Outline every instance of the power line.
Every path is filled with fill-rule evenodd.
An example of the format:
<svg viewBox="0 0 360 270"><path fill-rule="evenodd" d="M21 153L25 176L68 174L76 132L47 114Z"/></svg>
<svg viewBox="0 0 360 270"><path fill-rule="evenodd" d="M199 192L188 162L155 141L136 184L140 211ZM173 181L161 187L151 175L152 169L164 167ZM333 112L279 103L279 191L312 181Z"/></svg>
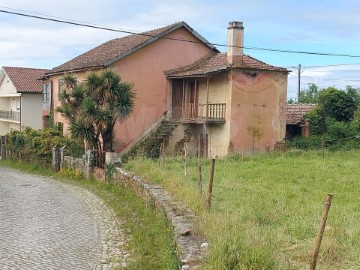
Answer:
<svg viewBox="0 0 360 270"><path fill-rule="evenodd" d="M360 80L358 79L345 79L341 78L327 77L316 77L308 76L304 75L304 76L301 77L304 78L320 80L326 80L339 81L343 81L347 82L345 81L354 82L359 82Z"/></svg>
<svg viewBox="0 0 360 270"><path fill-rule="evenodd" d="M327 67L342 66L356 65L360 65L360 63L346 63L342 64L333 64L325 65L311 66L307 66L307 68L318 68Z"/></svg>
<svg viewBox="0 0 360 270"><path fill-rule="evenodd" d="M55 18L50 18L49 16L39 15L34 15L27 12L28 14L23 12L0 9L0 12L3 13L15 15L24 17L61 23L90 28L115 32L120 32L120 33L141 35L151 37L157 37L154 35L143 33L136 33L135 31L125 30L118 29L106 26L100 26L88 23L82 23L77 21L65 19ZM355 58L360 58L360 55L356 55L337 53L312 52L306 51L302 51L279 49L275 49L256 47L250 47L244 46L237 48L242 48L250 50L256 50L276 52L283 53L302 54L324 56L346 57ZM162 37L162 38L170 40L186 42L193 43L200 43L199 41L195 41L183 39L174 38L166 37ZM208 42L207 45L222 47L229 47L225 44L221 44L213 43Z"/></svg>
<svg viewBox="0 0 360 270"><path fill-rule="evenodd" d="M350 66L355 65L353 66L360 65L360 63L343 63L341 64L335 64L321 65L309 66L305 66L303 67L310 68L319 68L328 67L345 66ZM289 68L287 69L293 68L297 68L293 66L287 66L284 68ZM324 72L322 71L310 71L313 72Z"/></svg>

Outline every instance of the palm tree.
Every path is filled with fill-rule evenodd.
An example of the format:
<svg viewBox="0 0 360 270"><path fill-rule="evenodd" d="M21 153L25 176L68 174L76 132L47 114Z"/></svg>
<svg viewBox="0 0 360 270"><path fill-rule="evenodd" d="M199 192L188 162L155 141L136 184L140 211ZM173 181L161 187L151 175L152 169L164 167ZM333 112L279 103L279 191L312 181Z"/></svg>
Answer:
<svg viewBox="0 0 360 270"><path fill-rule="evenodd" d="M79 84L74 83L74 75L68 74L63 77L64 85L63 90L59 97L61 104L57 109L70 123L70 130L73 137L80 138L86 141L93 149L110 152L113 151L114 133L114 126L117 120L124 121L130 116L133 110L135 95L133 91L133 85L126 82L122 82L119 76L112 71L108 70L99 75L95 73L89 74L84 82Z"/></svg>

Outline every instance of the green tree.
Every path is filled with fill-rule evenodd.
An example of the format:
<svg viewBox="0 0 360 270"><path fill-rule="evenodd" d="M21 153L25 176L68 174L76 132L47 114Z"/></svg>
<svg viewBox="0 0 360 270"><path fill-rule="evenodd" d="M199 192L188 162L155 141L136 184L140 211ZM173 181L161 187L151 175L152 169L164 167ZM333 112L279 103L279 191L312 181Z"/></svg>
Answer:
<svg viewBox="0 0 360 270"><path fill-rule="evenodd" d="M290 104L296 104L296 100L293 98L289 98L291 99L288 99L287 103Z"/></svg>
<svg viewBox="0 0 360 270"><path fill-rule="evenodd" d="M338 127L345 127L346 125L335 124L338 122L350 122L356 115L357 110L359 103L359 90L352 87L348 86L345 91L337 89L333 87L329 87L320 91L317 95L318 106L313 110L304 116L310 123L310 129L311 133L316 135L323 134L329 131L330 126L335 126L338 131Z"/></svg>
<svg viewBox="0 0 360 270"><path fill-rule="evenodd" d="M321 107L326 118L329 117L334 119L337 121L350 121L353 117L358 105L358 97L357 92L354 92L354 88L348 87L345 91L337 89L333 87L329 87L321 91L318 96L318 100Z"/></svg>
<svg viewBox="0 0 360 270"><path fill-rule="evenodd" d="M318 96L320 92L320 91L319 87L315 84L313 83L309 83L307 88L300 91L299 103L309 103L313 104L314 103L318 103Z"/></svg>
<svg viewBox="0 0 360 270"><path fill-rule="evenodd" d="M114 131L114 126L117 120L123 121L129 117L133 110L135 95L133 91L133 85L126 82L122 82L119 76L112 71L107 70L100 74L92 73L88 75L85 81L81 83L77 83L75 77L71 74L67 74L63 77L64 85L59 97L61 104L57 109L69 122L70 126L70 130L73 137L82 139L89 143L91 148L103 151L113 151Z"/></svg>

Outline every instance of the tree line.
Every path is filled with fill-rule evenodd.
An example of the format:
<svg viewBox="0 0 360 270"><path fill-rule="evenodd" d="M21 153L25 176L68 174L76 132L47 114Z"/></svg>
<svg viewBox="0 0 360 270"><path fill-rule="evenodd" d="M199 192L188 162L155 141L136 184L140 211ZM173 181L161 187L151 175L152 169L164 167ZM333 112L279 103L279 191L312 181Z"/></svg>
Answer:
<svg viewBox="0 0 360 270"><path fill-rule="evenodd" d="M310 83L307 88L300 91L299 103L314 104L318 105L311 111L304 115L304 119L308 121L311 135L310 138L298 138L294 141L300 143L309 148L309 143L319 146L321 140L329 145L336 146L335 148L360 148L360 138L360 89L348 86L344 89L340 89L333 87L331 87L320 89L316 84ZM294 103L294 101L290 99L289 103Z"/></svg>

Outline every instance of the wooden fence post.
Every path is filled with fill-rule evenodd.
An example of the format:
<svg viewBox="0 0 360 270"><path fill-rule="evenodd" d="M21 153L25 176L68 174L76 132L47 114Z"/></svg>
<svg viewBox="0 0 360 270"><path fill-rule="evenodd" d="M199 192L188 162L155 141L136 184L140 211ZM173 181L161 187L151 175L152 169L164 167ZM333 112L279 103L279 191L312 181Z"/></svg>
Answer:
<svg viewBox="0 0 360 270"><path fill-rule="evenodd" d="M187 147L185 142L184 147L184 175L186 179L187 177Z"/></svg>
<svg viewBox="0 0 360 270"><path fill-rule="evenodd" d="M213 182L214 175L215 163L215 159L212 159L211 166L210 177L208 191L207 206L209 211L210 211L211 205L212 196Z"/></svg>
<svg viewBox="0 0 360 270"><path fill-rule="evenodd" d="M202 165L200 152L198 152L198 185L200 197L202 197Z"/></svg>
<svg viewBox="0 0 360 270"><path fill-rule="evenodd" d="M331 202L333 195L334 194L328 193L324 205L322 216L319 228L317 238L316 236L314 251L313 250L310 266L310 270L315 270L316 268L317 260L321 243L328 215L329 210L331 205Z"/></svg>
<svg viewBox="0 0 360 270"><path fill-rule="evenodd" d="M160 145L159 154L159 165L165 166L164 165L164 157L163 159L164 153L164 143L163 141Z"/></svg>

